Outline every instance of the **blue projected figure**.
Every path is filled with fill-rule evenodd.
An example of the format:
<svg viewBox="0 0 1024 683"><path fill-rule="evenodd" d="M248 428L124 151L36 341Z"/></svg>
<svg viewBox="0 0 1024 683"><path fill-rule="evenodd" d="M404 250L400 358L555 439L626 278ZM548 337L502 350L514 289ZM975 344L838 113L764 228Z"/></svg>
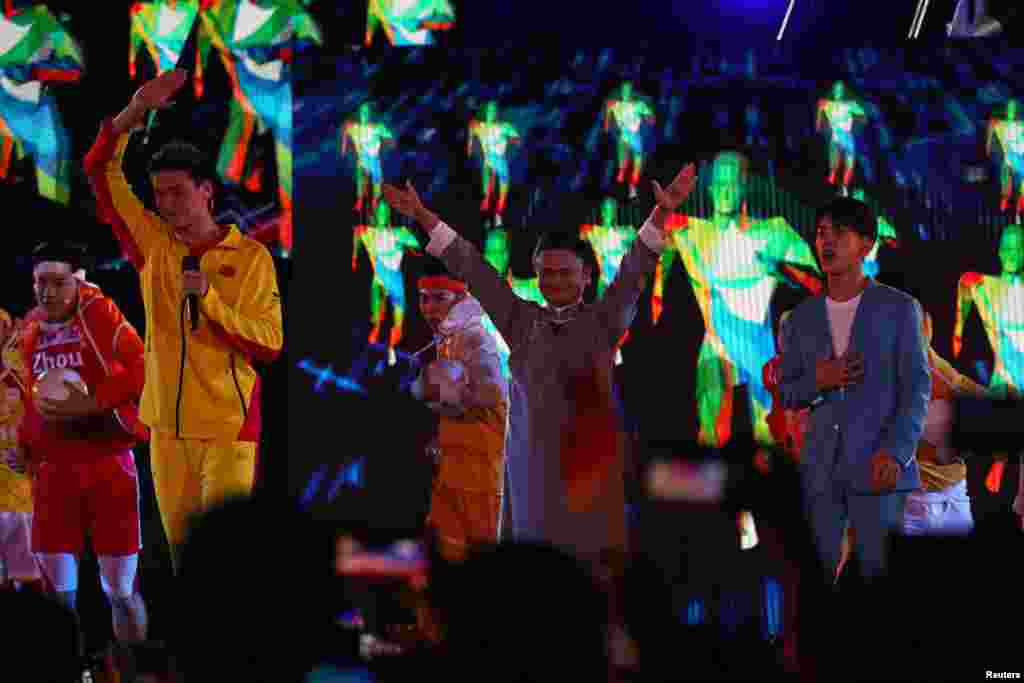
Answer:
<svg viewBox="0 0 1024 683"><path fill-rule="evenodd" d="M197 0L152 0L133 3L131 10L129 73L133 80L138 74L137 63L140 50L144 49L150 58L158 76L175 67L178 63L197 14L199 4Z"/></svg>
<svg viewBox="0 0 1024 683"><path fill-rule="evenodd" d="M837 185L839 167L845 160L845 171L839 188L844 191L848 191L856 163L856 145L853 130L857 118L863 118L867 115L861 104L847 95L842 82L838 82L833 86L831 99L824 98L818 101L816 120L816 128L820 130L823 122L827 121L831 131L829 150L830 171L828 177L829 184Z"/></svg>
<svg viewBox="0 0 1024 683"><path fill-rule="evenodd" d="M1002 186L1000 210L1005 212L1009 207L1013 193L1013 180L1016 179L1018 188L1016 207L1016 214L1018 218L1024 209L1024 193L1020 192L1024 178L1024 124L1017 119L1017 104L1015 100L1010 100L1007 105L1007 114L1005 119L994 117L990 121L986 144L987 151L991 154L993 137L999 142L1003 155L1002 176Z"/></svg>
<svg viewBox="0 0 1024 683"><path fill-rule="evenodd" d="M394 46L420 46L433 45L435 41L433 32L452 29L455 19L455 13L450 0L369 0L366 32L364 42L368 48L372 43L378 28L382 28L390 44Z"/></svg>
<svg viewBox="0 0 1024 683"><path fill-rule="evenodd" d="M75 83L81 79L83 68L83 56L73 38L42 3L18 9L8 0L0 17L0 179L8 178L12 159L31 158L35 165L39 195L66 205L70 200L70 141L59 111L58 104L50 86L56 83Z"/></svg>

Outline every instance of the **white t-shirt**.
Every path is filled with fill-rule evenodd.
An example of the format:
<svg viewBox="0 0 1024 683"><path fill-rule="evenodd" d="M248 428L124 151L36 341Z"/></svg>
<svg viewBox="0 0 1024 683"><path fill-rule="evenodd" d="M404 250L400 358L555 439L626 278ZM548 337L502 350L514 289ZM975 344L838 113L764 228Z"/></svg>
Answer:
<svg viewBox="0 0 1024 683"><path fill-rule="evenodd" d="M838 302L826 296L826 303L835 355L838 359L848 350L853 321L863 293L845 302Z"/></svg>

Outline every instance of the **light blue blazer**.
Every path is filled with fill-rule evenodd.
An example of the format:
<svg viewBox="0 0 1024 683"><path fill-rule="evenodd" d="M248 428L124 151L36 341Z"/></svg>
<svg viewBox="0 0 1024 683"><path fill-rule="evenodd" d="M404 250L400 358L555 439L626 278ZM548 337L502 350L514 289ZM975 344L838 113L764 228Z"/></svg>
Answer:
<svg viewBox="0 0 1024 683"><path fill-rule="evenodd" d="M800 409L811 406L809 429L801 456L801 477L807 494L818 494L837 484L854 494L875 494L871 480L871 458L880 449L885 449L899 461L903 470L894 491L911 491L922 486L914 454L924 428L931 391L931 376L922 328L921 305L909 294L871 280L863 294L853 322L849 348L862 354L865 372L861 383L847 388L818 393L815 378L815 361L833 356L833 344L824 294L808 299L795 308L784 328L780 389L783 404L786 409Z"/></svg>

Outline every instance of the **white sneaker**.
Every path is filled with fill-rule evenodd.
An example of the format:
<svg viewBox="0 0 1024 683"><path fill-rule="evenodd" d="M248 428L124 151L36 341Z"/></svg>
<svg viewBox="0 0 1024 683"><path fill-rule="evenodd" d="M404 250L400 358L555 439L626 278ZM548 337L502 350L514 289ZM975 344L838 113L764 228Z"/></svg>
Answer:
<svg viewBox="0 0 1024 683"><path fill-rule="evenodd" d="M397 356L394 348L390 347L388 349L388 365L392 366L396 365L397 361Z"/></svg>

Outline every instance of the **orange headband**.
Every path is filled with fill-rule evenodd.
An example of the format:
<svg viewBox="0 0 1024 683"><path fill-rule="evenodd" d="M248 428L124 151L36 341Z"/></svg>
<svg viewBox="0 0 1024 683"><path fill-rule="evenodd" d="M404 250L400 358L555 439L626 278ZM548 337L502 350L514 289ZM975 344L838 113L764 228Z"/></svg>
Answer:
<svg viewBox="0 0 1024 683"><path fill-rule="evenodd" d="M467 284L446 276L425 276L418 279L418 289L423 290L446 290L460 293L464 293L468 291Z"/></svg>

